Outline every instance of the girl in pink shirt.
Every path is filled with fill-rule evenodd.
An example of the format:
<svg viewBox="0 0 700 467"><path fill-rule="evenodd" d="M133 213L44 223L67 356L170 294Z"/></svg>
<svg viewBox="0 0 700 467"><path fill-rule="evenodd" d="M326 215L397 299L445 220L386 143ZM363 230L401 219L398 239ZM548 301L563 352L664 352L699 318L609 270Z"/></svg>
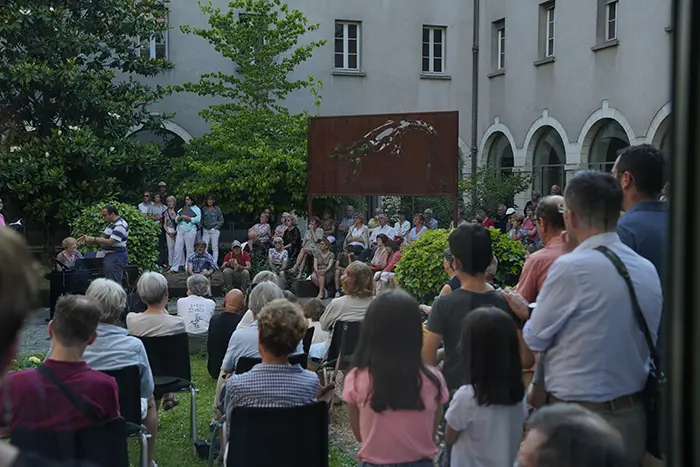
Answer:
<svg viewBox="0 0 700 467"><path fill-rule="evenodd" d="M362 444L358 457L362 467L386 466L432 467L437 448L435 443L437 428L442 416L442 408L448 399L448 391L443 377L437 369L424 365L421 358L422 338L421 314L417 302L404 291L394 290L377 296L370 305L363 321L361 337L354 355L353 367L345 378L343 398L349 405L349 419L356 437Z"/></svg>

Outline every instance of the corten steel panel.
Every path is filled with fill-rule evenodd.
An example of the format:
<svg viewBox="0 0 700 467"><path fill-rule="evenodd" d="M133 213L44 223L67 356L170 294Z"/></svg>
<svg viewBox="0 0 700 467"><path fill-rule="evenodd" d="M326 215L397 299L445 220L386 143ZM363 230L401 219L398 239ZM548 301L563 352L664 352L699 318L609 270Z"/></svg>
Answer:
<svg viewBox="0 0 700 467"><path fill-rule="evenodd" d="M344 196L373 195L456 196L458 179L458 111L328 117L317 117L309 119L308 166L308 192L311 196L334 195Z"/></svg>

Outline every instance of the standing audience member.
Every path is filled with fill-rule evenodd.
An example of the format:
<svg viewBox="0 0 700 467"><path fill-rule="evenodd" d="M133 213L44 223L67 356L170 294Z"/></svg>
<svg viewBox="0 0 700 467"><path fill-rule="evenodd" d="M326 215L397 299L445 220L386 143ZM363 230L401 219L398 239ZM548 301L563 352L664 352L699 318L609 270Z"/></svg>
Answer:
<svg viewBox="0 0 700 467"><path fill-rule="evenodd" d="M423 344L423 359L428 364L435 365L439 346L444 342L445 356L443 374L450 390L456 390L464 384L465 369L459 351L459 343L461 336L461 324L464 318L475 309L485 306L493 306L510 313L518 329L521 321L509 311L508 304L486 281L485 273L493 259L491 240L487 229L478 224L462 224L451 233L448 240L453 259L453 265L461 284L460 288L446 295L440 296L434 303L426 326L428 331ZM532 355L524 344L519 330L522 365L528 369L532 364Z"/></svg>
<svg viewBox="0 0 700 467"><path fill-rule="evenodd" d="M154 398L154 382L147 354L144 345L138 338L129 335L129 331L122 326L120 319L126 306L127 296L123 288L115 282L105 279L96 279L91 283L86 292L86 296L94 299L100 304L101 312L100 322L97 327L97 339L84 351L83 360L92 368L99 371L109 371L118 370L131 366L138 366L140 376L141 420L150 435L148 439L148 465L157 467L153 461L155 454L156 442L158 427L158 416Z"/></svg>
<svg viewBox="0 0 700 467"><path fill-rule="evenodd" d="M68 237L63 240L61 245L63 249L56 257L56 269L59 271L69 271L75 268L77 260L82 260L83 256L77 249L77 240L72 237Z"/></svg>
<svg viewBox="0 0 700 467"><path fill-rule="evenodd" d="M524 216L520 213L515 213L510 216L510 229L508 233L508 237L513 240L523 243L525 243L526 239L526 235L523 226Z"/></svg>
<svg viewBox="0 0 700 467"><path fill-rule="evenodd" d="M526 244L528 245L535 244L538 240L538 235L536 223L536 217L535 212L536 206L526 208L525 213L526 214L523 222L523 226L524 232L526 236Z"/></svg>
<svg viewBox="0 0 700 467"><path fill-rule="evenodd" d="M264 243L269 243L271 239L271 228L269 222L269 216L267 213L263 212L260 216L258 223L252 227L258 232L258 239Z"/></svg>
<svg viewBox="0 0 700 467"><path fill-rule="evenodd" d="M137 292L141 299L148 307L144 313L128 313L126 320L127 327L132 335L139 337L156 337L167 336L186 332L186 326L182 318L170 315L167 311L168 295L168 282L164 276L156 272L144 272L137 282Z"/></svg>
<svg viewBox="0 0 700 467"><path fill-rule="evenodd" d="M232 244L230 252L226 254L223 261L222 269L223 278L225 286L229 289L237 287L242 290L246 290L250 281L250 273L252 266L250 255L246 252L242 250L240 241L235 240Z"/></svg>
<svg viewBox="0 0 700 467"><path fill-rule="evenodd" d="M298 352L299 344L308 328L300 307L283 298L270 301L257 314L256 328L254 334L256 338L255 348L259 350L259 355L262 362L243 374L230 376L226 382L225 408L229 424L232 410L236 407L269 407L280 408L301 406L313 403L320 389L319 379L316 374L302 367L298 364L292 366L289 362L289 356Z"/></svg>
<svg viewBox="0 0 700 467"><path fill-rule="evenodd" d="M528 209L532 209L534 211L539 203L541 196L540 192L537 190L532 190L531 195L531 199L526 203L525 208L526 213Z"/></svg>
<svg viewBox="0 0 700 467"><path fill-rule="evenodd" d="M6 225L5 219L3 214L1 212L4 206L2 199L0 199L0 227L5 227Z"/></svg>
<svg viewBox="0 0 700 467"><path fill-rule="evenodd" d="M477 222L478 222L486 228L497 228L496 225L493 220L489 217L487 215L484 209L482 208L477 211L476 218Z"/></svg>
<svg viewBox="0 0 700 467"><path fill-rule="evenodd" d="M562 188L561 190L560 186L555 184L554 186L553 184L550 190L550 195L561 196L563 195Z"/></svg>
<svg viewBox="0 0 700 467"><path fill-rule="evenodd" d="M152 204L151 193L147 191L145 191L143 197L143 201L137 205L138 209L143 215L150 216L150 212Z"/></svg>
<svg viewBox="0 0 700 467"><path fill-rule="evenodd" d="M209 325L207 342L208 366L208 371L212 378L216 379L219 376L221 367L228 345L231 336L240 322L245 311L244 304L244 295L242 291L237 289L233 289L228 292L224 298L224 308L222 313L218 313L213 316Z"/></svg>
<svg viewBox="0 0 700 467"><path fill-rule="evenodd" d="M321 328L330 333L326 342L311 347L310 356L322 358L325 354L332 338L332 332L336 321L353 322L362 321L373 297L373 275L369 266L357 261L350 264L346 269L341 279L343 291L346 295L332 300L321 318Z"/></svg>
<svg viewBox="0 0 700 467"><path fill-rule="evenodd" d="M51 349L48 357L38 369L31 369L12 373L0 389L0 406L11 409L9 423L10 434L17 429L60 431L85 429L95 423L76 407L58 386L41 372L46 370L87 404L92 412L103 421L120 417L117 385L114 379L98 371L93 370L82 360L83 352L97 337L96 331L101 312L98 302L85 296L65 295L58 300L53 320L48 324L48 332L51 339Z"/></svg>
<svg viewBox="0 0 700 467"><path fill-rule="evenodd" d="M328 332L322 330L320 322L321 317L325 311L325 306L321 300L317 298L312 298L303 305L303 311L308 323L309 328L314 328L314 332L311 345L324 342L328 337Z"/></svg>
<svg viewBox="0 0 700 467"><path fill-rule="evenodd" d="M499 229L504 235L508 232L509 224L509 220L510 216L507 213L507 207L503 204L498 205L497 215L495 221L495 228Z"/></svg>
<svg viewBox="0 0 700 467"><path fill-rule="evenodd" d="M167 210L167 206L163 204L163 201L160 194L156 193L153 197L153 201L148 212L148 216L155 222L159 225L161 225L164 211Z"/></svg>
<svg viewBox="0 0 700 467"><path fill-rule="evenodd" d="M324 209L320 223L321 228L322 228L324 233L324 237L328 239L331 244L335 243L336 227L336 222L332 219L330 211Z"/></svg>
<svg viewBox="0 0 700 467"><path fill-rule="evenodd" d="M511 317L501 309L491 306L485 306L468 313L461 325L461 345L460 354L465 370L464 381L468 383L460 387L455 394L446 413L446 442L451 448L451 465L455 467L497 466L511 466L515 460L522 437L523 424L527 415L527 408L521 370L519 344L517 330Z"/></svg>
<svg viewBox="0 0 700 467"><path fill-rule="evenodd" d="M650 352L636 317L626 283L613 264L598 248L604 247L616 255L627 270L647 325L655 343L662 310L662 294L660 281L654 265L621 242L616 230L623 195L619 184L612 175L593 171L581 171L568 182L565 194L564 220L569 238L578 245L574 251L558 258L548 271L547 278L537 299L537 305L524 329L524 339L534 352L545 352L543 366L545 386L551 402L578 403L599 413L621 433L630 456L635 464L640 463L646 451L646 413L641 397L649 371Z"/></svg>
<svg viewBox="0 0 700 467"><path fill-rule="evenodd" d="M408 233L411 228L411 224L406 218L406 214L402 212L398 213L398 221L394 224L395 236L394 241L400 238L403 242L407 240Z"/></svg>
<svg viewBox="0 0 700 467"><path fill-rule="evenodd" d="M195 243L195 251L187 258L187 275L191 276L195 274L200 274L208 278L212 276L214 272L218 270L218 267L211 254L206 251L207 246L205 240L197 240Z"/></svg>
<svg viewBox="0 0 700 467"><path fill-rule="evenodd" d="M175 273L179 271L180 266L186 267L186 261L194 252L194 246L197 234L197 227L201 219L201 211L194 203L194 198L190 195L184 196L184 207L179 210L176 219L177 224L176 233L176 239L174 247L174 258L170 271Z"/></svg>
<svg viewBox="0 0 700 467"><path fill-rule="evenodd" d="M619 432L608 424L601 416L575 404L558 404L538 410L527 420L528 432L519 450L516 467L551 467L555 466L580 467L634 467L626 453L624 441Z"/></svg>
<svg viewBox="0 0 700 467"><path fill-rule="evenodd" d="M207 249L211 244L212 255L214 262L218 267L220 229L224 226L224 218L221 209L216 204L216 200L213 195L209 195L206 201L206 205L202 211L202 218L201 225L203 230L202 239L205 243Z"/></svg>
<svg viewBox="0 0 700 467"><path fill-rule="evenodd" d="M431 208L426 208L423 213L423 216L425 220L425 225L428 229L433 230L438 229L438 221L432 216L434 216L433 211Z"/></svg>
<svg viewBox="0 0 700 467"><path fill-rule="evenodd" d="M435 439L443 411L443 406L448 400L448 392L443 377L436 368L425 365L421 359L422 319L417 302L405 292L397 290L378 296L369 307L365 316L359 342L353 356L352 368L345 377L343 398L348 404L348 415L355 437L362 445L358 457L362 466L395 466L432 467L437 450Z"/></svg>
<svg viewBox="0 0 700 467"><path fill-rule="evenodd" d="M565 228L563 213L564 198L560 196L547 196L540 201L536 208L536 222L538 227L540 238L545 247L529 256L524 264L516 291L529 303L535 302L545 282L548 272L554 261L565 253L565 245L562 238L562 233ZM529 314L525 316L519 316L525 320L529 318ZM504 297L508 300L508 289Z"/></svg>
<svg viewBox="0 0 700 467"><path fill-rule="evenodd" d="M161 180L158 184L159 193L161 197L162 200L166 200L170 196L167 192L167 186L166 182L162 181Z"/></svg>
<svg viewBox="0 0 700 467"><path fill-rule="evenodd" d="M177 315L183 319L189 338L189 349L191 354L196 353L206 347L206 341L210 322L214 314L216 303L212 300L207 298L210 294L210 282L206 277L200 274L195 274L187 278L187 297L178 299L177 304Z"/></svg>
<svg viewBox="0 0 700 467"><path fill-rule="evenodd" d="M297 226L297 219L295 215L289 214L285 221L286 225L286 229L282 237L284 249L287 250L290 262L295 262L302 246L301 234L299 229Z"/></svg>
<svg viewBox="0 0 700 467"><path fill-rule="evenodd" d="M168 265L171 269L175 266L178 271L179 267L185 265L175 265L175 247L178 223L177 222L176 200L174 196L168 196L166 200L167 208L163 214L163 229L165 232L165 236L167 248L168 260Z"/></svg>
<svg viewBox="0 0 700 467"><path fill-rule="evenodd" d="M302 243L302 247L297 257L295 265L289 272L293 274L298 272L297 279L301 279L304 275L306 268L306 261L308 256L314 257L315 254L318 250L320 241L324 238L323 234L323 230L320 224L320 220L314 216L308 221L308 228L304 235Z"/></svg>
<svg viewBox="0 0 700 467"><path fill-rule="evenodd" d="M407 243L410 244L417 240L424 232L429 229L424 225L425 220L423 215L419 214L415 214L413 219L414 227L410 229L407 238Z"/></svg>
<svg viewBox="0 0 700 467"><path fill-rule="evenodd" d="M320 243L320 249L315 255L313 265L313 272L311 276L311 281L320 289L317 298L323 299L326 298L326 284L331 283L334 276L334 271L335 255L330 250L331 245L329 239L323 238Z"/></svg>
<svg viewBox="0 0 700 467"><path fill-rule="evenodd" d="M364 219L362 215L357 212L354 216L354 224L349 228L345 240L344 247L352 247L355 254L360 255L361 252L369 247L369 228L364 223Z"/></svg>
<svg viewBox="0 0 700 467"><path fill-rule="evenodd" d="M439 295L445 295L461 287L461 283L454 268L454 258L449 248L446 248L443 252L443 267L449 278L447 283L441 290Z"/></svg>
<svg viewBox="0 0 700 467"><path fill-rule="evenodd" d="M121 284L123 277L123 271L128 262L127 244L129 227L126 221L120 216L116 207L112 205L106 205L102 210L102 217L108 224L103 233L103 237L89 237L83 233L78 242L82 244L92 244L99 245L104 255L104 261L103 265L105 278L109 279Z"/></svg>

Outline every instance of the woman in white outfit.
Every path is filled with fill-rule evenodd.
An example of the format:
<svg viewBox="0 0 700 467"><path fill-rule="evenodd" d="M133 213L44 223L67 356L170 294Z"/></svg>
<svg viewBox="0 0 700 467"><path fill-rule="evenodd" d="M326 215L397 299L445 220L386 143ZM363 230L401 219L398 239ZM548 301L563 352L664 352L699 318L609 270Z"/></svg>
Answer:
<svg viewBox="0 0 700 467"><path fill-rule="evenodd" d="M178 214L176 208L176 198L173 196L168 196L166 201L167 207L163 214L163 226L166 236L168 255L168 264L171 268L174 266L178 268L185 265L175 264L175 248L177 229L177 221L176 221Z"/></svg>
<svg viewBox="0 0 700 467"><path fill-rule="evenodd" d="M187 195L184 198L185 206L178 211L178 215L176 219L177 224L174 257L174 262L171 266L170 272L178 272L180 267L186 265L187 258L194 253L194 245L197 233L197 225L201 219L201 211L194 203L194 197Z"/></svg>

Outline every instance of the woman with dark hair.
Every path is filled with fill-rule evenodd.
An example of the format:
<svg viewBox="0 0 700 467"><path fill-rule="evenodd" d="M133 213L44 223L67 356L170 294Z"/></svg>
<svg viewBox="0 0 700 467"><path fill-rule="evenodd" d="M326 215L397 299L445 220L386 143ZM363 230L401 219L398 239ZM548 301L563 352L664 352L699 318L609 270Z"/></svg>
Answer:
<svg viewBox="0 0 700 467"><path fill-rule="evenodd" d="M428 229L425 225L425 217L421 214L415 214L413 222L414 226L409 231L407 237L407 243L409 244L417 240Z"/></svg>
<svg viewBox="0 0 700 467"><path fill-rule="evenodd" d="M446 415L446 442L451 448L451 466L477 466L494 467L513 465L522 437L522 429L527 413L517 330L512 318L505 312L493 306L485 306L468 313L462 322L460 354L469 383L460 387L455 394ZM469 427L479 427L478 433Z"/></svg>
<svg viewBox="0 0 700 467"><path fill-rule="evenodd" d="M181 265L186 268L187 260L194 252L194 245L197 233L197 226L200 222L201 218L201 210L194 204L195 198L191 195L185 195L184 200L184 207L179 210L175 220L177 224L173 263L169 272L178 272Z"/></svg>
<svg viewBox="0 0 700 467"><path fill-rule="evenodd" d="M216 204L216 198L212 195L208 195L206 199L206 204L202 211L202 240L206 243L207 247L211 246L212 256L218 267L220 229L224 226L224 219L221 209Z"/></svg>
<svg viewBox="0 0 700 467"><path fill-rule="evenodd" d="M320 220L314 216L309 219L308 224L308 228L304 235L302 242L302 247L299 253L294 266L289 272L293 274L298 272L297 279L301 279L303 277L306 267L306 260L308 256L313 257L318 250L320 241L324 238L323 229L320 225Z"/></svg>
<svg viewBox="0 0 700 467"><path fill-rule="evenodd" d="M376 238L377 245L373 256L370 264L373 271L377 271L381 270L385 268L387 264L389 254L389 250L387 248L387 244L389 240L388 236L384 234L379 234Z"/></svg>
<svg viewBox="0 0 700 467"><path fill-rule="evenodd" d="M448 399L448 391L444 380L438 369L424 365L421 357L422 335L422 320L417 301L405 292L397 290L377 296L370 306L364 319L359 343L354 353L352 368L345 378L343 398L348 404L349 419L356 438L362 445L358 456L362 466L381 466L432 467L437 448L434 441L442 413L442 408Z"/></svg>

